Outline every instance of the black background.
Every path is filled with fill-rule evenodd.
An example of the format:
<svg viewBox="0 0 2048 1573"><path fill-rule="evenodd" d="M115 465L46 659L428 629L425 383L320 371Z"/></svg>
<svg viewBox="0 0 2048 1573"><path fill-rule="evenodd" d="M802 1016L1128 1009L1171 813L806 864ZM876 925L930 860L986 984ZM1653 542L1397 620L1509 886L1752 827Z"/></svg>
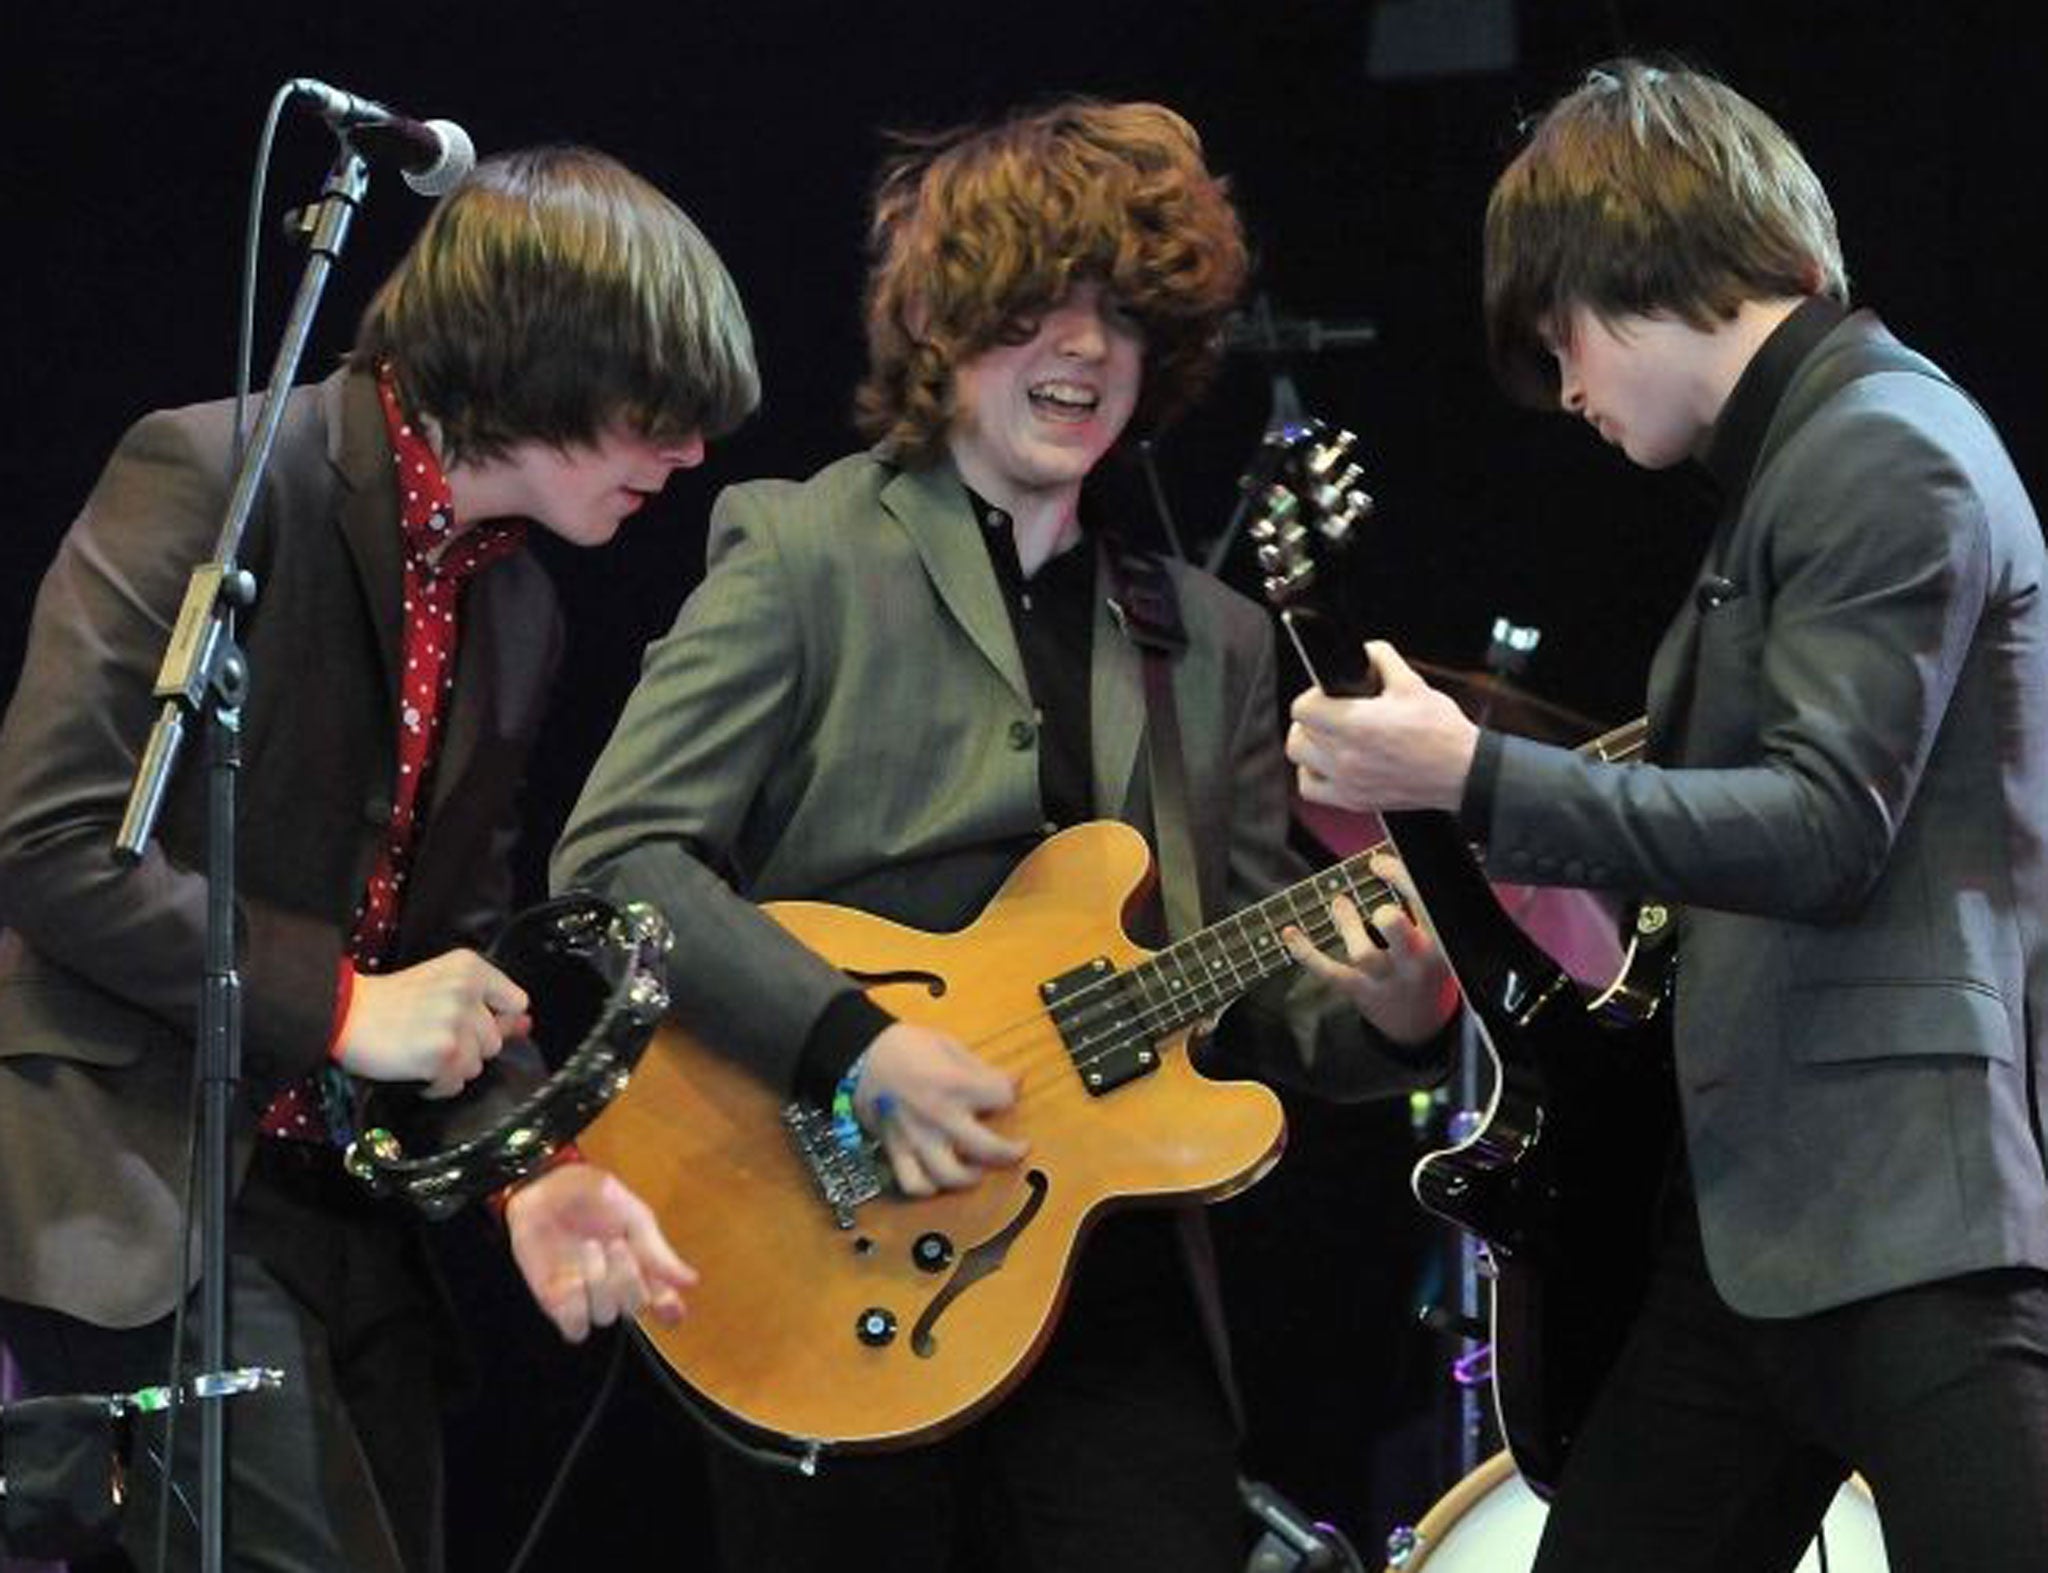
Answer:
<svg viewBox="0 0 2048 1573"><path fill-rule="evenodd" d="M1687 474L1637 474L1571 423L1513 410L1486 379L1477 306L1478 217L1519 125L1599 57L1663 48L1721 72L1789 127L1836 203L1855 296L1954 373L1988 408L2037 494L2047 467L2038 199L2043 54L2014 6L1823 0L1707 5L1466 0L1097 0L1089 5L753 4L118 7L61 3L0 23L7 422L0 424L0 692L11 689L36 578L114 439L142 411L228 391L246 185L264 105L285 77L308 74L468 128L481 150L567 139L613 152L677 196L728 260L752 315L766 388L764 410L602 553L548 551L573 621L569 668L532 787L523 871L529 883L635 673L639 648L666 624L701 570L703 520L718 485L759 474L802 474L850 447L864 199L885 127L931 128L1072 91L1166 100L1199 125L1214 166L1231 175L1255 246L1258 286L1280 313L1378 329L1377 342L1289 365L1304 404L1359 430L1381 511L1356 586L1373 623L1412 654L1470 668L1498 615L1542 629L1528 687L1602 719L1633 714L1649 649L1700 547L1705 498ZM1250 1416L1246 1468L1351 1532L1372 1559L1386 1523L1420 1514L1450 1478L1437 1456L1440 1351L1406 1321L1436 1256L1402 1183L1414 1149L1405 1108L1296 1108L1290 1157L1268 1183L1219 1211ZM452 1565L460 1573L503 1568L604 1372L609 1346L564 1352L520 1301L495 1240L460 1223L445 1238L473 1326L481 1383L453 1425ZM708 1555L692 1428L630 1371L569 1484L536 1566L697 1565ZM1224 531L1235 475L1272 407L1271 366L1237 358L1207 405L1164 438L1158 454L1180 531L1198 554ZM324 371L425 210L391 175L380 175L323 311L305 374ZM271 178L273 209L311 197L332 149L317 121L287 120ZM268 243L257 361L266 366L299 262ZM1433 70L1402 45L1420 28L1446 53ZM1225 576L1251 583L1241 548Z"/></svg>

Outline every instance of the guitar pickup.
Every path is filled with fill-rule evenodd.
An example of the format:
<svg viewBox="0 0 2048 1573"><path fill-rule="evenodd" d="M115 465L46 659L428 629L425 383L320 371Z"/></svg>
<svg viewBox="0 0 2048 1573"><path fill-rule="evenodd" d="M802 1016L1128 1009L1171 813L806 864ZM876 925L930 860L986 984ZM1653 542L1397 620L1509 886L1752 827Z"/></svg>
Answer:
<svg viewBox="0 0 2048 1573"><path fill-rule="evenodd" d="M1127 975L1119 974L1107 958L1099 957L1041 984L1038 989L1087 1093L1096 1097L1156 1070L1161 1060L1148 1019Z"/></svg>
<svg viewBox="0 0 2048 1573"><path fill-rule="evenodd" d="M880 1195L884 1187L881 1169L867 1145L852 1151L841 1143L830 1114L800 1101L784 1106L780 1116L798 1157L823 1201L832 1212L836 1226L843 1230L854 1227L856 1208Z"/></svg>

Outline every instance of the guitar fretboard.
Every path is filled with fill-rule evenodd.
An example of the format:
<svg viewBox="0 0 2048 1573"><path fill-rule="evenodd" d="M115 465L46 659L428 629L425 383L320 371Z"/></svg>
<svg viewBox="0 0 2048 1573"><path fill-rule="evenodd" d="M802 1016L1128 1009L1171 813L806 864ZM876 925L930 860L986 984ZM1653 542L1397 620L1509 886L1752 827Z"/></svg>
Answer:
<svg viewBox="0 0 2048 1573"><path fill-rule="evenodd" d="M1337 931L1329 904L1339 895L1350 897L1362 915L1396 897L1387 882L1372 873L1369 864L1374 853L1393 850L1385 842L1349 857L1276 894L1171 945L1123 972L1109 975L1079 991L1056 1012L1070 1051L1083 1072L1135 1046L1154 1044L1231 1004L1258 983L1297 964L1280 937L1288 927L1299 928L1312 944L1325 949ZM1641 753L1648 727L1640 716L1581 746L1580 754L1603 763L1628 763Z"/></svg>
<svg viewBox="0 0 2048 1573"><path fill-rule="evenodd" d="M1392 898L1389 886L1371 872L1368 863L1376 848L1358 854L1182 940L1131 968L1126 975L1151 1037L1165 1036L1219 1010L1268 978L1297 964L1280 937L1286 928L1299 928L1314 943L1325 943L1335 930L1328 906L1337 895L1349 896L1363 914Z"/></svg>

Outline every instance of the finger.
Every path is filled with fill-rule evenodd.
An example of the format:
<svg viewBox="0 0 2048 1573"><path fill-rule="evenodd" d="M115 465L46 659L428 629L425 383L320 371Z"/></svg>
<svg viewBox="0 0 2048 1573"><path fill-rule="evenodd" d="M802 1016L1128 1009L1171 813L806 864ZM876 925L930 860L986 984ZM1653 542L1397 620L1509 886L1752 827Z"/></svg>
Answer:
<svg viewBox="0 0 2048 1573"><path fill-rule="evenodd" d="M1370 917L1363 915L1356 903L1346 896L1337 896L1331 903L1332 918L1348 959L1357 964L1375 952L1385 952L1389 947L1389 942L1377 923L1378 912Z"/></svg>
<svg viewBox="0 0 2048 1573"><path fill-rule="evenodd" d="M625 1226L625 1238L636 1258L641 1272L651 1283L668 1286L678 1291L694 1287L699 1281L699 1274L682 1258L667 1239L653 1210L639 1199L626 1192L622 1184L608 1177L607 1190L616 1186L621 1195Z"/></svg>
<svg viewBox="0 0 2048 1573"><path fill-rule="evenodd" d="M925 1197L934 1194L936 1187L925 1174L921 1163L906 1134L899 1128L885 1136L884 1146L899 1193L912 1197Z"/></svg>
<svg viewBox="0 0 2048 1573"><path fill-rule="evenodd" d="M592 1327L606 1327L637 1310L648 1298L647 1287L638 1270L638 1265L625 1241L615 1237L602 1246L603 1272L586 1283Z"/></svg>
<svg viewBox="0 0 2048 1573"><path fill-rule="evenodd" d="M1020 1139L1007 1137L962 1112L945 1122L944 1129L954 1151L977 1165L990 1166L1008 1165L1021 1159L1029 1145Z"/></svg>
<svg viewBox="0 0 2048 1573"><path fill-rule="evenodd" d="M1373 874L1395 893L1403 907L1411 914L1421 913L1424 909L1408 869L1401 859L1386 851L1378 851L1369 856L1368 866Z"/></svg>
<svg viewBox="0 0 2048 1573"><path fill-rule="evenodd" d="M1388 951L1391 960L1398 964L1410 964L1429 947L1426 934L1407 912L1391 903L1374 910L1369 921Z"/></svg>
<svg viewBox="0 0 2048 1573"><path fill-rule="evenodd" d="M1288 728L1284 743L1285 757L1298 768L1305 769L1314 764L1317 745L1315 737L1298 714ZM1301 703L1298 699L1296 706L1298 712Z"/></svg>
<svg viewBox="0 0 2048 1573"><path fill-rule="evenodd" d="M1343 807L1334 786L1327 777L1307 767L1303 767L1297 771L1297 791L1306 802Z"/></svg>
<svg viewBox="0 0 2048 1573"><path fill-rule="evenodd" d="M503 1044L498 1018L487 1009L477 1008L465 1016L462 1026L462 1035L468 1055L473 1058L478 1067L497 1055Z"/></svg>
<svg viewBox="0 0 2048 1573"><path fill-rule="evenodd" d="M1324 982L1339 988L1349 987L1353 980L1352 969L1336 962L1315 946L1300 928L1290 927L1283 931L1283 942L1299 965Z"/></svg>
<svg viewBox="0 0 2048 1573"><path fill-rule="evenodd" d="M1339 702L1320 688L1311 686L1297 695L1290 705L1290 718L1312 736L1319 735L1327 728Z"/></svg>
<svg viewBox="0 0 2048 1573"><path fill-rule="evenodd" d="M948 1191L969 1188L979 1177L979 1168L963 1159L949 1140L928 1138L917 1143L917 1158L925 1173L937 1187Z"/></svg>
<svg viewBox="0 0 2048 1573"><path fill-rule="evenodd" d="M482 957L478 957L476 979L480 988L479 996L483 1004L496 1014L510 1014L526 1011L530 1003L527 993L508 975Z"/></svg>
<svg viewBox="0 0 2048 1573"><path fill-rule="evenodd" d="M975 1114L993 1113L1009 1109L1015 1104L1017 1095L1017 1081L1011 1077L986 1066L977 1066L977 1073L963 1089L965 1108Z"/></svg>

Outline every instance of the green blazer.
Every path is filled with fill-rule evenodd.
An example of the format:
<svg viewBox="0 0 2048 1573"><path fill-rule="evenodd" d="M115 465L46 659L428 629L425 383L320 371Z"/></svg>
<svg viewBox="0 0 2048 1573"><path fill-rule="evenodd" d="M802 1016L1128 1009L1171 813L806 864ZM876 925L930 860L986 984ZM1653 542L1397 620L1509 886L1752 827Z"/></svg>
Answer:
<svg viewBox="0 0 2048 1573"><path fill-rule="evenodd" d="M580 798L552 861L553 884L654 902L676 927L670 979L678 1013L691 1029L788 1089L812 1024L852 983L757 912L753 902L801 898L844 904L925 929L954 929L972 918L1046 826L1039 793L1038 728L1008 613L962 484L948 463L913 471L858 453L799 483L765 480L728 489L714 507L707 576L667 636L648 647L642 677ZM1184 563L1172 565L1190 638L1173 671L1204 914L1212 921L1307 875L1286 845L1288 811L1270 619L1253 603ZM1250 1046L1254 1068L1343 1097L1409 1086L1417 1073L1370 1048L1365 1023L1300 974L1233 1009L1228 1039ZM1096 809L1152 837L1141 659L1103 606L1096 619L1090 684Z"/></svg>

